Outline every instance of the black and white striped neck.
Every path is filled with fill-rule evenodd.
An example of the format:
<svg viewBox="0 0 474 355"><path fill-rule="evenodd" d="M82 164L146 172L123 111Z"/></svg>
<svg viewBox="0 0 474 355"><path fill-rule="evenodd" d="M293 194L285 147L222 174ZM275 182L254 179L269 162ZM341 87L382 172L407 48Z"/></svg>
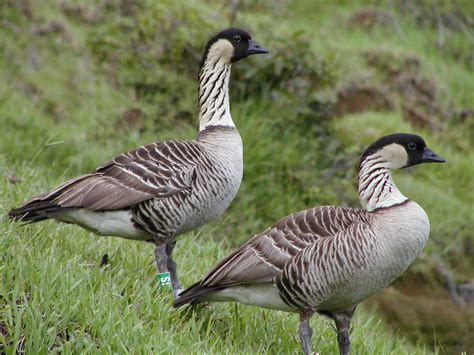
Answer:
<svg viewBox="0 0 474 355"><path fill-rule="evenodd" d="M199 86L198 105L200 125L199 129L202 131L211 126L220 126L235 127L230 112L229 96L228 87L231 70L231 64L229 61L215 53L211 49L208 53L207 57L201 68L199 76Z"/></svg>
<svg viewBox="0 0 474 355"><path fill-rule="evenodd" d="M359 198L362 205L366 210L371 211L381 208L384 208L400 204L408 199L399 191L392 178L391 174L390 163L384 159L378 152L364 158L361 162L359 169L358 178L359 186L358 188Z"/></svg>

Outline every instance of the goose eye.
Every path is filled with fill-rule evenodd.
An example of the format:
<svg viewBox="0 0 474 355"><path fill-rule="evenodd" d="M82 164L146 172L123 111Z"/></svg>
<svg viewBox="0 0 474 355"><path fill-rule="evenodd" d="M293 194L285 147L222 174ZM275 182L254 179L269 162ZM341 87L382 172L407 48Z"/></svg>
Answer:
<svg viewBox="0 0 474 355"><path fill-rule="evenodd" d="M233 41L236 43L240 43L241 39L241 36L239 35L234 35L233 37Z"/></svg>
<svg viewBox="0 0 474 355"><path fill-rule="evenodd" d="M412 142L408 143L408 149L411 150L415 150L417 147L416 143Z"/></svg>

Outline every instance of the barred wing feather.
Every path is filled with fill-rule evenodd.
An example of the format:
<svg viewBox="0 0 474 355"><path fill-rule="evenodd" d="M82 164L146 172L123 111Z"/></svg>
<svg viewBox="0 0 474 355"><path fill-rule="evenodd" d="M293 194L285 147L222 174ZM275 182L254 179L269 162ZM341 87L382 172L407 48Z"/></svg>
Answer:
<svg viewBox="0 0 474 355"><path fill-rule="evenodd" d="M211 287L220 286L226 287L243 284L272 282L273 278L282 272L286 263L296 255L319 239L329 237L338 232L343 230L360 219L363 211L349 208L329 206L322 206L295 213L284 218L262 233L254 237L223 260L210 271L201 282L201 286Z"/></svg>
<svg viewBox="0 0 474 355"><path fill-rule="evenodd" d="M376 255L376 236L370 226L366 221L359 220L351 225L328 238L320 239L301 251L285 265L284 270L276 277L276 284L285 303L296 308L304 308L309 306L315 308L324 300L329 299L334 292L340 292L341 288L349 282L360 269L369 269L372 263L371 256Z"/></svg>
<svg viewBox="0 0 474 355"><path fill-rule="evenodd" d="M203 151L198 143L187 141L166 141L143 146L117 156L101 165L92 173L78 177L45 194L40 195L26 202L24 206L43 201L49 201L60 207L79 207L91 210L115 210L129 207L146 200L154 198L165 198L184 191L190 191L193 181L196 177L196 167Z"/></svg>

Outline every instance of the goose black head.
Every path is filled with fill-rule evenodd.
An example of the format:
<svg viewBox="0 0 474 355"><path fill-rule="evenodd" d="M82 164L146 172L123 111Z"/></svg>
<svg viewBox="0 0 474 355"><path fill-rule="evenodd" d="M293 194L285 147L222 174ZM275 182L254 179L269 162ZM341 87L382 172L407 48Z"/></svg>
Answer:
<svg viewBox="0 0 474 355"><path fill-rule="evenodd" d="M201 67L209 56L217 56L222 58L230 63L234 63L250 55L268 53L269 51L251 38L250 34L243 30L235 28L229 28L220 32L210 39L206 47L202 60Z"/></svg>
<svg viewBox="0 0 474 355"><path fill-rule="evenodd" d="M439 156L427 147L425 142L422 137L414 134L401 133L397 133L382 137L368 147L362 156L361 161L362 162L368 157L374 155L375 153L384 160L390 169L397 169L404 168L424 163L443 163L447 161Z"/></svg>

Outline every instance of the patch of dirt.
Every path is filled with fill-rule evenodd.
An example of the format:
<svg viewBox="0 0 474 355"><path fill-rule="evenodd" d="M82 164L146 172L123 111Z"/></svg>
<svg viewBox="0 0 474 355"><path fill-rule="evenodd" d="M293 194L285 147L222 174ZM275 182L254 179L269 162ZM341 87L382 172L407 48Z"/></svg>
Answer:
<svg viewBox="0 0 474 355"><path fill-rule="evenodd" d="M349 21L351 24L360 26L366 29L372 29L377 26L390 27L394 25L395 23L394 17L390 13L375 9L361 9L352 14Z"/></svg>
<svg viewBox="0 0 474 355"><path fill-rule="evenodd" d="M435 83L431 80L424 78L417 74L411 74L401 73L395 76L389 84L400 96L402 101L402 107L404 114L404 118L419 127L428 126L436 129L438 125L434 117L444 117L445 115L437 101L436 94L437 89Z"/></svg>
<svg viewBox="0 0 474 355"><path fill-rule="evenodd" d="M437 87L434 81L424 76L421 71L422 63L418 57L387 50L377 50L364 51L363 56L369 66L375 70L375 78L371 78L370 81L365 80L361 83L353 82L339 89L336 93L336 98L324 101L314 101L309 104L310 109L319 116L327 118L337 116L368 111L382 111L393 110L398 107L402 110L404 119L410 122L416 127L429 127L433 129L438 129L442 119L448 119L453 117L453 112L457 112L455 117L466 117L470 115L470 109L452 109L448 112L441 107L437 100Z"/></svg>
<svg viewBox="0 0 474 355"><path fill-rule="evenodd" d="M332 109L332 115L339 116L351 113L357 113L372 110L377 111L390 110L394 108L393 104L386 94L381 90L374 87L366 86L360 86L356 84L351 84L339 90L337 94L337 99Z"/></svg>
<svg viewBox="0 0 474 355"><path fill-rule="evenodd" d="M418 127L425 127L438 128L439 124L439 118L447 116L437 101L437 87L434 81L423 76L421 72L421 60L414 56L383 50L372 50L364 53L364 56L367 62L382 78L383 84L393 97L395 94L399 99L403 113L403 117L408 121Z"/></svg>

